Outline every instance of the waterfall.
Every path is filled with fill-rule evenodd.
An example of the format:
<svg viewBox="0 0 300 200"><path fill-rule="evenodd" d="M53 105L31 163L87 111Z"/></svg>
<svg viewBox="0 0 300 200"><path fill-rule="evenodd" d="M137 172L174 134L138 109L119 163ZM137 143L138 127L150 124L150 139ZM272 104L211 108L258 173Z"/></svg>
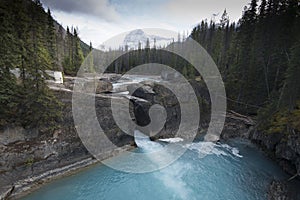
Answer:
<svg viewBox="0 0 300 200"><path fill-rule="evenodd" d="M190 170L192 166L188 163L185 163L178 161L165 168L160 170L154 173L153 176L164 184L166 188L173 191L174 198L187 199L191 199L192 188L191 190L188 185L183 178L186 172ZM162 144L150 140L150 138L139 131L136 130L134 133L135 141L137 145L140 149L142 153L151 153L159 151L161 152L148 157L155 165L155 163L159 166L160 162L164 162L164 159L174 156L167 151L161 151L164 148Z"/></svg>
<svg viewBox="0 0 300 200"><path fill-rule="evenodd" d="M156 142L151 141L149 137L145 135L141 132L137 130L134 131L134 136L135 142L140 149L145 153L151 153L156 152L162 150L163 147L164 146Z"/></svg>
<svg viewBox="0 0 300 200"><path fill-rule="evenodd" d="M98 165L84 170L78 174L61 180L55 181L24 199L25 200L41 200L64 199L68 200L81 199L93 200L94 199L139 199L150 200L154 199L161 200L169 199L178 200L186 200L201 199L205 200L216 199L230 199L234 200L245 199L256 199L261 200L266 199L266 192L272 179L282 180L290 178L272 161L265 158L262 152L258 151L255 146L246 141L235 140L228 144L219 142L215 143L200 141L201 142L187 143L177 139L180 143L173 143L175 138L164 140L171 142L174 147L164 151L169 143L152 141L142 133L136 131L134 135L138 148L132 150L133 154L128 152L116 157L109 159L109 166L116 166L124 171L117 170L102 165ZM169 164L165 162L169 157L173 158L179 148L187 150L182 156Z"/></svg>

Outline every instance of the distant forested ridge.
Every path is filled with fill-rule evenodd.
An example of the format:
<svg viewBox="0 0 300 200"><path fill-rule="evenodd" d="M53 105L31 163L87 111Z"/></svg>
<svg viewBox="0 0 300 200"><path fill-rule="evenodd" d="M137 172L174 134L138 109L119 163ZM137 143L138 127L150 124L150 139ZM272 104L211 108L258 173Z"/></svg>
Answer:
<svg viewBox="0 0 300 200"><path fill-rule="evenodd" d="M67 31L52 18L50 9L46 12L39 0L1 0L0 3L0 67L0 127L9 124L16 124L25 127L34 127L38 126L51 127L55 127L57 121L60 115L60 105L46 86L45 79L49 77L44 70L56 70L63 71L67 74L74 75L79 68L86 54L90 51L89 46L80 41L78 34L78 30L75 28L67 29ZM17 80L13 72L18 70L20 76Z"/></svg>

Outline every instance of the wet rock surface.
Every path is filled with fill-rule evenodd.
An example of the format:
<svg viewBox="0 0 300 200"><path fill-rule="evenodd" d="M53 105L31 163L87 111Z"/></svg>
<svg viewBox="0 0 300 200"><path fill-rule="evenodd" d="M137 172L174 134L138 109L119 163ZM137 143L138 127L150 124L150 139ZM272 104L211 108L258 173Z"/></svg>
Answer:
<svg viewBox="0 0 300 200"><path fill-rule="evenodd" d="M299 150L300 146L300 133L295 132L289 135L288 136L281 133L277 133L269 134L263 133L256 130L250 135L250 139L257 144L263 148L272 158L276 160L283 169L292 176L296 174L300 174L300 154Z"/></svg>
<svg viewBox="0 0 300 200"><path fill-rule="evenodd" d="M79 161L92 157L82 143L76 132L71 109L72 93L61 91L56 94L66 106L64 108L64 116L60 129L52 133L44 133L38 130L25 130L19 127L8 127L0 132L0 183L1 193L9 195L16 181L29 177L35 176L56 168L60 168ZM220 138L225 140L238 137L246 138L251 140L268 151L270 156L276 160L281 165L283 169L293 176L300 172L300 133L295 133L286 137L279 133L266 135L255 130L255 122L248 117L229 111L227 114L224 128ZM176 137L181 118L180 107L178 100L174 94L168 89L157 83L148 82L143 84L131 85L129 89L137 99L131 99L132 119L139 125L144 126L150 123L149 112L149 108L153 105L158 104L165 108L167 115L166 122L163 128L159 133L152 137L153 140ZM109 139L114 144L119 147L126 145L134 145L133 137L124 133L116 125L112 116L111 107L111 103L109 98L96 97L95 101L97 118ZM195 82L191 82L197 96L201 113L201 120L199 124L198 136L204 135L209 122L210 98L209 94L202 83ZM269 199L287 199L285 191L286 187L285 182L277 182L275 181L271 183L269 193ZM189 97L186 95L184 103L189 104ZM181 89L180 84L177 89Z"/></svg>
<svg viewBox="0 0 300 200"><path fill-rule="evenodd" d="M140 119L141 123L138 125L146 125L150 123L150 119L148 113L150 107L156 104L163 106L166 110L167 114L167 119L164 128L159 133L152 137L153 140L176 137L178 137L177 133L181 120L181 108L178 99L171 90L161 84L152 82L145 83L142 83L130 86L129 89L133 96L141 98L147 101L147 103L134 102L136 119ZM255 122L250 118L231 111L227 113L226 120L223 131L221 135L221 139L228 139L238 137L248 138L251 131L252 131ZM201 116L200 120L198 133L196 137L200 137L206 132L210 119L210 96L205 85L201 82L192 81L191 84L198 99L197 105L199 108ZM185 91L183 97L180 96L181 103L193 108L193 106L190 101L191 97ZM172 87L179 91L184 91L185 89L184 84L177 84L178 85ZM189 136L189 127L187 127L185 135ZM168 83L172 85L172 82Z"/></svg>
<svg viewBox="0 0 300 200"><path fill-rule="evenodd" d="M287 186L285 183L278 181L272 181L272 183L270 185L268 193L268 200L290 200L292 199L288 197L288 193Z"/></svg>
<svg viewBox="0 0 300 200"><path fill-rule="evenodd" d="M225 140L233 138L243 138L251 140L266 151L268 156L276 160L281 167L288 173L296 179L299 178L300 166L300 133L293 132L295 133L286 137L280 133L266 135L257 131L255 127L256 123L254 120L247 116L242 115L233 111L228 111L226 115L226 119L220 139ZM132 95L145 99L151 103L151 105L155 104L159 104L166 108L168 116L166 124L163 130L156 135L151 137L153 140L176 137L176 133L178 129L178 125L180 122L180 108L179 103L173 93L166 88L156 83L152 84L140 85L135 88L137 92ZM297 199L298 197L286 194L288 190L294 190L286 182L274 181L270 184L269 199L279 200L292 199ZM197 96L206 101L206 106L210 106L209 94L202 83L193 82L193 83ZM200 122L200 127L198 131L198 136L205 134L209 120L209 114L207 114L206 118ZM142 113L136 113L138 117L143 117L150 107L148 103L147 106L141 105L144 110ZM203 107L200 103L200 108L203 112Z"/></svg>

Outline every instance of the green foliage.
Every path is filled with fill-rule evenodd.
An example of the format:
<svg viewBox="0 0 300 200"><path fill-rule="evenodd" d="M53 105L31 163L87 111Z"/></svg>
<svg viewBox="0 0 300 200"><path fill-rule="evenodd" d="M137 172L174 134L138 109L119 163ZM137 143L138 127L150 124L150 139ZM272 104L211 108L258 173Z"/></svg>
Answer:
<svg viewBox="0 0 300 200"><path fill-rule="evenodd" d="M67 37L68 47L69 47L67 56L64 59L63 63L64 73L68 75L76 76L77 73L84 59L84 55L81 47L82 45L77 33L77 30L72 28L71 33L68 27L67 29Z"/></svg>
<svg viewBox="0 0 300 200"><path fill-rule="evenodd" d="M283 108L277 111L275 110L274 112L274 107L268 107L270 108L263 110L265 111L261 111L260 116L263 116L268 117L263 120L260 120L260 124L259 129L264 132L270 134L277 133L281 133L290 134L291 132L295 132L295 130L300 131L300 100L296 105L293 110L288 110L285 108Z"/></svg>
<svg viewBox="0 0 300 200"><path fill-rule="evenodd" d="M123 52L123 55L117 59L108 67L106 72L115 73L124 73L137 66L149 63L157 63L166 65L171 67L179 72L183 75L188 79L194 79L198 75L192 65L184 59L179 56L164 50L165 49L146 48L148 49L142 49L131 51L127 53ZM97 69L101 64L98 63L98 56L96 52L92 57L95 69ZM116 55L121 54L123 50L115 51ZM90 54L87 58L86 62L91 62ZM184 43L178 43L174 45L179 45L180 47ZM158 72L157 75L161 75Z"/></svg>
<svg viewBox="0 0 300 200"><path fill-rule="evenodd" d="M286 76L282 90L282 96L279 102L280 106L286 106L290 108L288 109L294 109L292 108L296 105L296 101L300 99L300 58L300 40L291 50L291 58L289 62L288 68L286 72Z"/></svg>
<svg viewBox="0 0 300 200"><path fill-rule="evenodd" d="M16 83L16 80L14 76L8 72L1 72L0 70L0 127L4 125L9 123L13 123L18 119L17 112L16 108L19 102L18 91L18 87Z"/></svg>
<svg viewBox="0 0 300 200"><path fill-rule="evenodd" d="M54 24L54 21L52 17L50 9L48 9L47 14L47 19L46 38L46 46L49 53L49 57L50 63L52 70L59 70L58 64L57 49L56 32Z"/></svg>
<svg viewBox="0 0 300 200"><path fill-rule="evenodd" d="M291 126L295 129L299 131L300 131L300 101L298 101L297 105L293 111L292 110L290 120L291 122Z"/></svg>
<svg viewBox="0 0 300 200"><path fill-rule="evenodd" d="M259 6L256 0L251 0L238 24L230 23L228 15L225 9L219 23L203 21L194 28L190 36L201 44L212 57L219 68L225 83L228 97L232 100L228 107L241 112L254 114L258 113L262 129L268 132L289 132L291 128L299 130L299 109L300 89L300 65L299 61L300 53L299 43L300 39L300 6L298 0L262 0ZM66 38L63 28L59 27L57 32L50 10L46 13L39 1L21 0L2 0L0 4L0 45L0 125L7 123L22 123L25 127L42 126L54 127L60 117L60 106L45 84L46 69L60 69L63 65L65 74L75 76L86 54L91 51L92 47L82 43L78 36L78 30L73 28L67 29ZM179 57L161 49L151 48L148 40L146 49L141 49L141 44L137 51L130 51L110 65L107 72L125 72L136 66L147 63L161 63L172 67L190 79L200 76L189 63ZM89 67L88 71L92 72L100 66L98 55L93 55L87 60ZM21 74L20 79L16 80L10 71L19 67ZM185 42L179 34L179 40L171 45L181 45ZM116 54L123 53L116 50Z"/></svg>
<svg viewBox="0 0 300 200"><path fill-rule="evenodd" d="M1 33L0 38L1 42L0 51L0 127L9 124L21 125L26 128L40 127L44 130L52 130L56 128L61 116L61 105L45 84L45 80L48 76L45 70L50 69L55 69L57 61L55 36L54 22L49 11L47 15L39 1L19 0L5 0L0 2L0 20L1 24L0 29ZM13 69L17 75L20 71L20 76L18 79L12 73Z"/></svg>
<svg viewBox="0 0 300 200"><path fill-rule="evenodd" d="M65 57L63 63L64 73L68 75L77 75L75 74L76 70L74 67L74 65L73 65L71 60L70 57Z"/></svg>
<svg viewBox="0 0 300 200"><path fill-rule="evenodd" d="M25 162L25 164L29 167L31 167L34 163L34 158L30 157L32 158L28 158Z"/></svg>
<svg viewBox="0 0 300 200"><path fill-rule="evenodd" d="M21 123L23 127L28 128L40 127L42 129L46 131L52 131L58 128L58 125L61 120L62 115L61 113L62 105L51 93L46 87L42 90L37 92L33 92L29 90L23 92L24 99L20 107L20 116L22 116L22 120Z"/></svg>
<svg viewBox="0 0 300 200"><path fill-rule="evenodd" d="M191 36L203 46L213 58L217 65L223 77L226 87L227 95L230 99L229 108L248 114L258 114L259 129L263 132L268 133L284 133L288 134L295 130L299 131L300 117L299 105L300 95L300 14L300 5L298 0L262 0L258 8L257 0L251 0L250 6L245 8L243 16L237 25L233 24L225 26L226 12L222 15L222 17L219 25L212 22L208 25L207 21L202 21L198 26L194 28Z"/></svg>
<svg viewBox="0 0 300 200"><path fill-rule="evenodd" d="M18 56L15 50L17 44L16 41L16 33L15 35L13 24L8 23L14 19L10 15L11 9L7 9L8 3L7 1L2 1L0 4L0 25L1 23L0 30L1 34L0 35L0 44L1 42L0 49L0 127L8 123L13 123L16 118L16 106L18 103L17 90L18 92L17 83L15 77L10 71L15 68L18 63Z"/></svg>
<svg viewBox="0 0 300 200"><path fill-rule="evenodd" d="M222 75L225 82L228 97L233 100L228 107L244 113L249 113L253 114L257 113L259 107L263 107L271 102L276 101L275 105L281 100L287 102L285 106L294 104L286 99L292 99L293 102L299 98L297 90L299 73L299 47L295 44L300 40L299 3L295 0L281 1L263 0L258 8L257 0L251 0L250 4L244 11L244 13L238 24L229 24L226 10L223 14L219 24L212 21L209 25L206 21L202 21L198 26L194 28L191 36L205 48L215 61ZM294 92L290 89L293 88ZM281 95L276 94L281 93Z"/></svg>

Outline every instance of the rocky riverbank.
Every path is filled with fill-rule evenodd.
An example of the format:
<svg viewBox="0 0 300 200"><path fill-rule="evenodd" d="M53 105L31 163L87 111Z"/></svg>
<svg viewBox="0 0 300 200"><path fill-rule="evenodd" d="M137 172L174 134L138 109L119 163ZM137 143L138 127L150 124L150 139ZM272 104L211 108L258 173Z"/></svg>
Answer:
<svg viewBox="0 0 300 200"><path fill-rule="evenodd" d="M248 117L230 111L227 113L226 122L221 137L223 139L227 139L239 137L251 140L254 143L264 151L266 155L274 160L281 166L283 170L291 176L291 179L300 179L300 132L294 132L288 135L281 133L277 133L267 134L257 130L255 121Z"/></svg>
<svg viewBox="0 0 300 200"><path fill-rule="evenodd" d="M38 189L44 185L56 179L57 179L75 174L87 168L99 163L99 160L90 157L66 166L57 168L44 172L44 173L21 180L18 181L12 185L3 187L3 191L0 197L0 199L17 199L30 193L33 191ZM116 156L125 151L135 148L131 145L126 145L124 146L109 152L106 152L105 159Z"/></svg>
<svg viewBox="0 0 300 200"><path fill-rule="evenodd" d="M243 138L251 140L252 142L256 144L267 153L267 155L276 160L283 169L289 174L295 178L299 178L300 168L300 133L294 131L293 134L287 135L281 133L265 134L257 130L255 121L251 118L229 110L226 114L226 118L223 130L220 139L223 140L227 140L233 138ZM167 114L167 120L163 130L151 139L155 140L157 139L177 137L176 135L180 121L180 105L173 93L169 90L159 84L146 82L146 83L129 87L130 90L135 91L132 95L146 100L146 102L134 102L135 106L135 114L137 115L138 123L142 124L146 124L150 122L149 116L147 114L151 105L159 104L166 108ZM201 82L191 82L197 94L201 113L201 119L199 126L198 137L205 134L210 118L209 110L210 110L210 99L208 92L205 87ZM180 89L181 85L177 85L179 91ZM189 103L188 98L185 103Z"/></svg>
<svg viewBox="0 0 300 200"><path fill-rule="evenodd" d="M229 110L226 115L226 119L220 139L222 140L226 140L234 138L244 138L250 140L261 148L265 153L279 164L286 173L290 174L291 178L290 180L276 181L275 180L270 184L269 195L269 199L278 199L291 200L296 199L294 192L295 188L292 188L291 185L299 185L299 181L291 179L298 179L300 172L300 133L295 132L289 136L277 133L267 135L260 132L256 129L256 122L251 118ZM148 104L142 103L140 106L143 111L139 111L141 120L149 122L146 114L150 106L154 104L160 104L166 108L167 112L167 121L163 130L158 134L151 138L154 140L175 137L180 119L180 107L172 92L163 87L158 84L152 83L146 83L143 85L139 85L130 89L135 90L133 95L140 98L147 100ZM197 94L200 103L200 108L202 116L199 126L198 137L201 137L206 131L210 116L206 111L208 111L210 107L210 102L208 93L202 83L192 82L194 88Z"/></svg>
<svg viewBox="0 0 300 200"><path fill-rule="evenodd" d="M88 166L96 162L84 146L81 141L76 132L72 114L72 94L71 90L57 88L56 95L64 105L63 110L64 115L60 123L60 128L52 133L45 133L41 130L34 129L29 131L19 127L7 127L0 132L0 186L3 200L9 196L17 197L29 191L54 178L71 173ZM259 145L289 173L296 179L299 168L300 143L299 132L284 138L281 134L274 135L264 135L255 130L256 121L246 116L241 115L233 111L228 111L226 117L225 125L220 139L223 140L240 137L248 139ZM130 97L131 107L131 113L133 120L142 126L146 125L151 122L148 113L150 107L154 104L160 104L166 109L167 115L166 123L162 131L151 138L154 140L175 137L177 132L181 117L178 101L172 92L159 84L152 82L144 82L144 83L128 86L128 90L132 92L134 97ZM95 102L97 117L99 122L104 128L108 137L115 145L121 148L116 151L107 150L102 158L104 159L115 155L120 151L131 148L135 145L133 137L122 132L115 123L112 115L111 108L110 95L96 95ZM209 94L204 85L200 82L191 82L198 98L201 116L197 138L203 136L208 125L210 117L210 99ZM279 187L276 183L270 185L270 200L275 195L288 192L280 192L278 188L288 188L285 182L281 182ZM123 96L114 96L121 100L129 97ZM189 104L188 97L184 103ZM182 86L178 85L179 90Z"/></svg>
<svg viewBox="0 0 300 200"><path fill-rule="evenodd" d="M30 130L26 130L20 127L7 127L0 132L0 180L1 196L4 200L9 196L13 196L35 187L41 183L54 177L62 175L71 171L76 170L94 163L93 158L82 143L76 132L72 114L72 92L63 90L55 93L63 104L63 117L60 123L60 128L51 133L36 129ZM113 143L118 146L128 149L128 145L134 147L134 141L132 137L122 132L114 122L110 109L110 99L105 97L96 97L96 110L99 123L105 125ZM101 156L102 160L115 155L122 149L115 151L109 149Z"/></svg>

